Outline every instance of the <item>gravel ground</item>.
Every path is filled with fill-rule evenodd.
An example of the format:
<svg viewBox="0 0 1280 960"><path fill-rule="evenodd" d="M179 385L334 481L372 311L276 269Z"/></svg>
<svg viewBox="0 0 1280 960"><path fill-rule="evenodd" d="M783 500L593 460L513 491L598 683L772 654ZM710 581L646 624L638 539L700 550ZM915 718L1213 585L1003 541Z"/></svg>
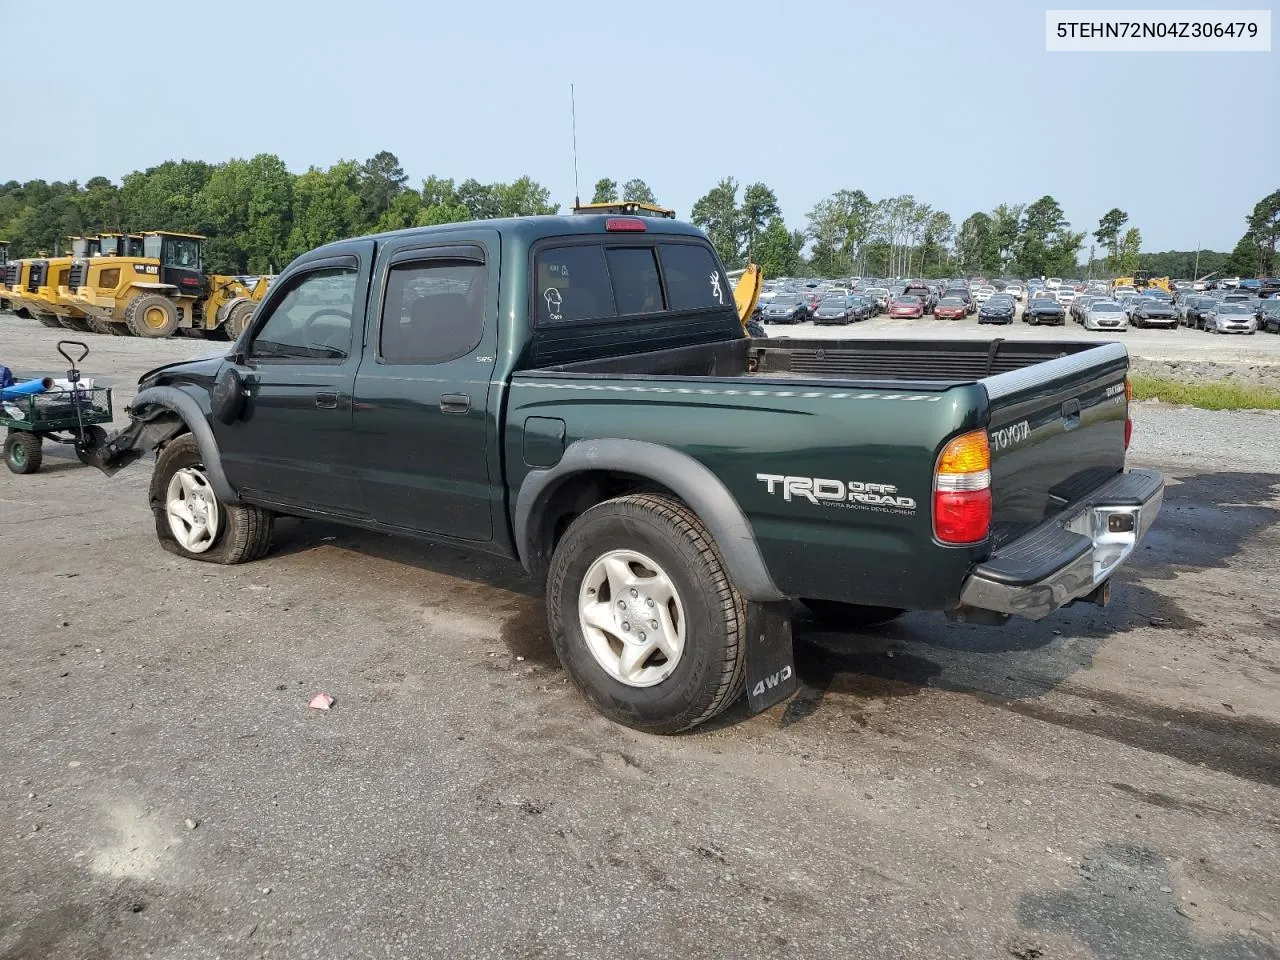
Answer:
<svg viewBox="0 0 1280 960"><path fill-rule="evenodd" d="M749 718L740 707L685 737L650 738L603 721L571 690L550 649L538 586L510 563L317 523L282 522L266 560L230 569L183 561L159 550L145 500L149 469L140 463L109 480L61 456L29 478L0 472L0 666L0 959L228 957L940 958L1076 960L1280 960L1280 526L1280 415L1209 412L1138 404L1132 462L1164 469L1170 481L1161 518L1119 578L1111 607L1069 607L1042 621L992 630L918 613L862 635L831 634L798 617L800 693L789 703ZM97 339L88 369L128 393L141 370L209 346ZM48 370L54 331L24 332L0 318L0 363ZM317 689L338 697L327 715L305 707Z"/></svg>

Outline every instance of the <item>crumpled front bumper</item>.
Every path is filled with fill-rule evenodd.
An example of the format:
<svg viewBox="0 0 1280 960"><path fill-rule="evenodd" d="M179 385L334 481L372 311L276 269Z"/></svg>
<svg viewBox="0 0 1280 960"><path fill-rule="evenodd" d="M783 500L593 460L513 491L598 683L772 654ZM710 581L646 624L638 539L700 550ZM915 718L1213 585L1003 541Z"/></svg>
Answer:
<svg viewBox="0 0 1280 960"><path fill-rule="evenodd" d="M1157 517L1163 501L1164 479L1158 471L1134 470L1116 476L1058 515L995 551L990 558L973 569L960 592L963 606L1039 620L1071 601L1093 594L1104 585L1135 548Z"/></svg>

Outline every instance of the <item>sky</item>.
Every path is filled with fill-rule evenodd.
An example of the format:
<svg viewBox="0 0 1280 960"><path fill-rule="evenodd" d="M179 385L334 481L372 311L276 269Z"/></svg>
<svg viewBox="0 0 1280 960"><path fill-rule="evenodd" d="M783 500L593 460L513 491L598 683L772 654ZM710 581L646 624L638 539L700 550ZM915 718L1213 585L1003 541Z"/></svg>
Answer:
<svg viewBox="0 0 1280 960"><path fill-rule="evenodd" d="M680 217L723 176L772 186L790 226L800 228L813 205L839 188L861 189L874 199L908 193L961 221L973 211L1054 195L1076 230L1095 229L1100 216L1117 205L1143 233L1143 249L1232 249L1255 202L1280 187L1280 46L1269 53L1047 53L1044 5L986 0L858 4L848 0L579 2L397 2L326 0L133 5L129 16L104 16L101 3L59 0L57 21L93 29L56 31L57 57L46 43L14 43L12 37L50 36L48 12L39 4L0 0L9 103L21 102L21 122L0 124L0 180L113 178L171 159L221 160L275 152L294 172L391 150L416 186L428 175L508 182L525 173L545 185L567 210L575 191L569 87L575 85L580 190L586 200L599 177L643 178Z"/></svg>

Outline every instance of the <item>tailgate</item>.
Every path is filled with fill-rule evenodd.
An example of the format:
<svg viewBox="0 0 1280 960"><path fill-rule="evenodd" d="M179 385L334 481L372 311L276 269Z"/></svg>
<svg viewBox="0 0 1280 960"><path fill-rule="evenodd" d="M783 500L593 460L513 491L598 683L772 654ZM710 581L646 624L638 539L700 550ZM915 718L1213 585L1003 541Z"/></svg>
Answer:
<svg viewBox="0 0 1280 960"><path fill-rule="evenodd" d="M1125 381L1128 367L1128 352L1122 343L1106 343L1078 352L982 380L990 401L989 441L992 459L993 547L1015 538L1079 500L1125 468L1127 404Z"/></svg>

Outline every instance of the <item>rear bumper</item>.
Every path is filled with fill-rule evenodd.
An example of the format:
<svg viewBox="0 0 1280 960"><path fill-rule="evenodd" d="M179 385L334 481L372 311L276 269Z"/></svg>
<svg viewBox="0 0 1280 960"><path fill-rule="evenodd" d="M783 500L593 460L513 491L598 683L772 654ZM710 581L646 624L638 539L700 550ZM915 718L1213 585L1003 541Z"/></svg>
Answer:
<svg viewBox="0 0 1280 960"><path fill-rule="evenodd" d="M1070 508L1016 540L999 548L988 560L974 568L961 590L961 602L966 606L1039 620L1057 609L1098 589L1125 561L1157 517L1163 501L1164 479L1157 471L1135 470L1116 476Z"/></svg>

